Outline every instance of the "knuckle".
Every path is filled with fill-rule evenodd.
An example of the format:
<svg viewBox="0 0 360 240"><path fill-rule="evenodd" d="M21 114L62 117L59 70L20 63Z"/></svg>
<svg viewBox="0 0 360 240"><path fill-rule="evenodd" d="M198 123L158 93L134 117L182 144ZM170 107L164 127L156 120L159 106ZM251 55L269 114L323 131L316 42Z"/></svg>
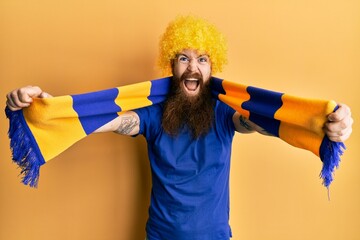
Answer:
<svg viewBox="0 0 360 240"><path fill-rule="evenodd" d="M350 111L350 107L344 104L342 105L347 113L348 113L352 112Z"/></svg>
<svg viewBox="0 0 360 240"><path fill-rule="evenodd" d="M330 140L334 142L335 142L339 141L338 137L329 137Z"/></svg>
<svg viewBox="0 0 360 240"><path fill-rule="evenodd" d="M338 136L340 137L344 136L346 132L343 130L342 130L338 132Z"/></svg>
<svg viewBox="0 0 360 240"><path fill-rule="evenodd" d="M12 92L8 92L10 93L7 93L6 97L8 100L12 98Z"/></svg>
<svg viewBox="0 0 360 240"><path fill-rule="evenodd" d="M354 121L352 117L350 117L349 123L351 127L353 125Z"/></svg>
<svg viewBox="0 0 360 240"><path fill-rule="evenodd" d="M341 120L341 115L338 113L337 113L333 115L333 121L337 122Z"/></svg>
<svg viewBox="0 0 360 240"><path fill-rule="evenodd" d="M347 138L347 136L340 136L339 139L339 141L344 142Z"/></svg>
<svg viewBox="0 0 360 240"><path fill-rule="evenodd" d="M13 91L8 94L8 99L15 100L18 98L18 94L17 91Z"/></svg>
<svg viewBox="0 0 360 240"><path fill-rule="evenodd" d="M40 87L38 86L32 86L32 88L35 92L39 92L40 93L42 91Z"/></svg>
<svg viewBox="0 0 360 240"><path fill-rule="evenodd" d="M342 129L342 130L347 128L348 127L348 123L344 121L341 121L339 127L340 125L340 129Z"/></svg>
<svg viewBox="0 0 360 240"><path fill-rule="evenodd" d="M330 123L326 123L325 125L325 129L330 132L332 132L336 129L334 129L334 124Z"/></svg>
<svg viewBox="0 0 360 240"><path fill-rule="evenodd" d="M22 101L24 101L27 95L27 91L24 89L19 89L18 94L17 94L19 99Z"/></svg>
<svg viewBox="0 0 360 240"><path fill-rule="evenodd" d="M27 90L27 88L20 88L17 90L17 94L20 96L22 96L26 94Z"/></svg>

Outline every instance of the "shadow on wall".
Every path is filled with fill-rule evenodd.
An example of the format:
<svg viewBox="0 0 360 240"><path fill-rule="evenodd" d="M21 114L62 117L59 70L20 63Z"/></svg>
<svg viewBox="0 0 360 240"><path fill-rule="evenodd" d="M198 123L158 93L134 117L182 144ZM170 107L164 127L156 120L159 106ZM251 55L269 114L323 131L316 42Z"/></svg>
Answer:
<svg viewBox="0 0 360 240"><path fill-rule="evenodd" d="M136 155L136 163L135 168L137 171L136 177L137 175L136 184L133 186L136 188L135 197L135 203L134 203L136 211L133 212L136 214L136 219L131 226L132 226L130 239L145 239L144 230L141 228L145 227L148 216L148 210L150 199L151 185L151 177L150 164L148 159L147 150L147 144L143 136L137 136L136 139L135 147Z"/></svg>
<svg viewBox="0 0 360 240"><path fill-rule="evenodd" d="M148 216L148 209L150 200L151 184L151 175L150 166L147 154L147 146L145 138L142 136L138 136L134 138L123 136L115 136L120 142L114 141L116 146L117 143L124 143L127 147L116 148L114 156L119 156L120 152L125 153L126 157L120 158L114 161L115 165L114 187L115 205L113 206L115 217L115 231L114 235L120 237L116 239L145 239L145 227Z"/></svg>

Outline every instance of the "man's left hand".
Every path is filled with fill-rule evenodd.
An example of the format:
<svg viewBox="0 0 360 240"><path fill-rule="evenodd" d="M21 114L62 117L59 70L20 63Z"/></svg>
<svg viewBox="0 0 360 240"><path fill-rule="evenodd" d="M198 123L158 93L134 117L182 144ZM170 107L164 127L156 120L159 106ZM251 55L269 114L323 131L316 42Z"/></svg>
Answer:
<svg viewBox="0 0 360 240"><path fill-rule="evenodd" d="M328 115L328 120L324 127L325 134L329 137L329 139L335 142L343 142L349 138L352 132L352 129L353 119L351 116L351 112L350 108L346 105L340 103L338 108L336 111Z"/></svg>

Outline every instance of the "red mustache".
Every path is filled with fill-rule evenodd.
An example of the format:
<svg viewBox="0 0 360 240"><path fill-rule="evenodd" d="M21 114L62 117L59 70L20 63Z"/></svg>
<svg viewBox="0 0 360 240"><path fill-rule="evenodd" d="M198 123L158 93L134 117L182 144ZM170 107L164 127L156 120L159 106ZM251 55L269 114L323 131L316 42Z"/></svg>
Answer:
<svg viewBox="0 0 360 240"><path fill-rule="evenodd" d="M187 79L188 78L193 78L198 80L202 82L203 78L202 80L202 75L199 73L191 73L185 72L181 77L181 81L183 81Z"/></svg>

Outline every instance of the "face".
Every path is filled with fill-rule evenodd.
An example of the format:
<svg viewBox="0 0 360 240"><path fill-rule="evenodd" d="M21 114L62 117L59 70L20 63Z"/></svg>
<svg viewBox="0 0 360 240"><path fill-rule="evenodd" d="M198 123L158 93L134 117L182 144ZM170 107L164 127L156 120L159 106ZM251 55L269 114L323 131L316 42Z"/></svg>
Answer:
<svg viewBox="0 0 360 240"><path fill-rule="evenodd" d="M210 87L211 67L209 56L200 54L196 51L190 50L182 50L172 62L173 77L172 82L172 87L169 95L164 105L162 124L163 127L166 132L174 136L178 134L185 125L192 133L194 138L197 138L203 134L207 133L211 127L213 122L213 104Z"/></svg>
<svg viewBox="0 0 360 240"><path fill-rule="evenodd" d="M205 54L200 54L195 50L190 49L186 49L177 54L173 62L173 73L174 77L181 80L180 87L186 95L190 97L197 96L200 92L203 85L210 79L211 73L211 64L209 56Z"/></svg>

